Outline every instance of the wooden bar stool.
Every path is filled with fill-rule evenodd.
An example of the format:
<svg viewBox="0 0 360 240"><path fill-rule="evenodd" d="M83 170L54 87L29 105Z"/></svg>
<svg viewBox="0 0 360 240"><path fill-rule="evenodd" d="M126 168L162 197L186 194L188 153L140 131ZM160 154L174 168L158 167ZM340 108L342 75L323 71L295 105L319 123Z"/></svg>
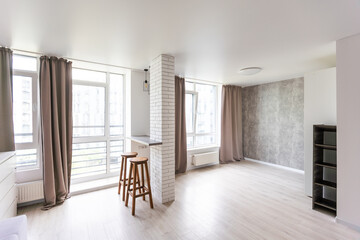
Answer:
<svg viewBox="0 0 360 240"><path fill-rule="evenodd" d="M119 181L118 188L118 194L120 194L121 188L122 186L123 190L123 195L122 200L125 201L125 198L126 192L125 192L127 184L128 184L128 179L126 178L127 168L127 159L136 157L139 154L136 152L126 152L121 155L122 159L121 160L121 164Z"/></svg>
<svg viewBox="0 0 360 240"><path fill-rule="evenodd" d="M145 195L149 195L149 197L150 207L153 208L152 194L151 191L150 180L147 162L148 162L148 158L144 157L138 157L130 159L130 168L129 175L128 179L131 179L133 180L132 184L130 180L128 185L127 186L126 197L125 206L128 206L129 195L131 195L133 199L132 200L132 215L135 215L135 201L137 197L143 197L143 200L145 200ZM136 187L136 182L140 182L139 175L138 165L140 165L141 169L141 175L142 177L140 186ZM145 168L145 172L146 176L147 186L145 186L144 171L144 166ZM137 189L139 189L140 194L136 194ZM142 189L142 194L141 192Z"/></svg>

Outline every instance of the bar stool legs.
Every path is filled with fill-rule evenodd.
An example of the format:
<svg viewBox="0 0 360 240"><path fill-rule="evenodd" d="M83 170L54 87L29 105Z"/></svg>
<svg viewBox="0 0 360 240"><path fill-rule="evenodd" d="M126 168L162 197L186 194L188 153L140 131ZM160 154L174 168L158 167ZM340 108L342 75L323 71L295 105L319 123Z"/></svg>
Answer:
<svg viewBox="0 0 360 240"><path fill-rule="evenodd" d="M123 193L122 200L125 201L126 189L127 184L128 186L129 179L126 178L127 168L127 159L136 157L139 154L136 152L127 152L129 153L124 153L120 156L122 157L121 161L120 174L118 188L118 193L119 195L121 191L121 187L123 189Z"/></svg>
<svg viewBox="0 0 360 240"><path fill-rule="evenodd" d="M145 165L141 164L141 182L142 186L145 186L144 171L144 166ZM145 200L145 195L143 195L143 199L145 202L146 198ZM143 191L144 193L144 190Z"/></svg>
<svg viewBox="0 0 360 240"><path fill-rule="evenodd" d="M122 179L123 173L124 161L124 157L121 158L121 163L120 174L119 179L118 190L118 194L120 194L122 184L120 183L124 180Z"/></svg>
<svg viewBox="0 0 360 240"><path fill-rule="evenodd" d="M129 192L133 190L134 189L130 189L130 186L134 184L131 184L131 181L129 181L129 184L127 186L126 197L125 204L126 208L128 205L129 196ZM130 164L130 169L128 179L132 179L131 178L133 174L133 164Z"/></svg>
<svg viewBox="0 0 360 240"><path fill-rule="evenodd" d="M132 215L135 215L135 210L136 198L139 197L143 197L143 200L145 200L145 195L149 195L149 197L150 207L153 208L152 193L151 194L150 178L148 170L148 166L147 163L148 159L143 157L137 157L139 158L134 158L130 160L130 165L129 178L128 176L129 182L127 186L125 206L128 206L129 196L130 194L132 197ZM138 165L142 166L141 167L140 169L141 171L141 180L139 177L139 172ZM144 169L145 167L145 173L147 182L147 186L145 186ZM137 194L137 190L139 190L139 194Z"/></svg>
<svg viewBox="0 0 360 240"><path fill-rule="evenodd" d="M137 175L136 172L137 174L137 169L138 169L136 165L135 164L131 164L133 168L134 181L133 182L133 191L132 208L132 215L135 215L135 210L136 190ZM130 192L127 192L127 198L129 193ZM129 187L128 188L129 190Z"/></svg>
<svg viewBox="0 0 360 240"><path fill-rule="evenodd" d="M151 189L150 181L150 177L149 175L147 162L145 162L146 177L147 181L149 196L150 207L153 208L152 194Z"/></svg>
<svg viewBox="0 0 360 240"><path fill-rule="evenodd" d="M126 185L128 184L129 179L126 179L127 167L127 159L125 159L124 162L124 173L123 188L123 192L122 201L126 200L125 199L125 197L126 191L125 193L126 189Z"/></svg>

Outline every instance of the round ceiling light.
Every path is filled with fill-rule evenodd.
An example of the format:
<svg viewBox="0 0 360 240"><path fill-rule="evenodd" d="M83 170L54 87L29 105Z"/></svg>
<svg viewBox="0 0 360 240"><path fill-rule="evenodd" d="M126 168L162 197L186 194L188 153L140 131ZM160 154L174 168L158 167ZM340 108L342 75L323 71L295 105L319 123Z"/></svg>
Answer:
<svg viewBox="0 0 360 240"><path fill-rule="evenodd" d="M262 68L258 67L246 67L248 68L244 68L239 71L239 74L244 75L253 75L258 73L262 71Z"/></svg>

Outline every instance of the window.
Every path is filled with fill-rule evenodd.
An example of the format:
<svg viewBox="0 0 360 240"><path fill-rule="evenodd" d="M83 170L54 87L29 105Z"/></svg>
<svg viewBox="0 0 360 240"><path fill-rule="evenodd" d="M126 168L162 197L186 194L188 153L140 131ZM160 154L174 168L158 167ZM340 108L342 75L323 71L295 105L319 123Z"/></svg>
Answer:
<svg viewBox="0 0 360 240"><path fill-rule="evenodd" d="M32 57L19 55L13 55L13 112L14 130L16 153L17 157L16 164L18 170L26 170L39 168L39 142L38 138L39 134L38 101L38 73L37 71L38 61L36 57Z"/></svg>
<svg viewBox="0 0 360 240"><path fill-rule="evenodd" d="M187 81L185 85L186 91L185 107L186 111L187 144L188 148L198 147L209 146L217 144L217 87L218 86L214 85L195 83Z"/></svg>
<svg viewBox="0 0 360 240"><path fill-rule="evenodd" d="M115 172L119 172L121 155L124 149L124 75L112 73L73 68L73 149L72 172L72 179L81 179L85 180L103 177Z"/></svg>

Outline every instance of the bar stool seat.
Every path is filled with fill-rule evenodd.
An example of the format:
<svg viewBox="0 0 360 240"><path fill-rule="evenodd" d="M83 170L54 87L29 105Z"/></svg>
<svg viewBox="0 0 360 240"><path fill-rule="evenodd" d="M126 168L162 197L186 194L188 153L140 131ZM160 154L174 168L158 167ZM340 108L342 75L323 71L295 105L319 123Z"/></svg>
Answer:
<svg viewBox="0 0 360 240"><path fill-rule="evenodd" d="M132 159L131 158L130 162L133 163L141 164L147 162L148 160L148 158L144 157L136 157Z"/></svg>
<svg viewBox="0 0 360 240"><path fill-rule="evenodd" d="M149 197L150 207L153 208L152 194L151 192L150 179L147 162L148 162L148 158L144 157L138 157L130 159L130 168L129 175L128 179L132 179L134 181L129 180L129 184L127 186L125 206L128 206L129 194L133 198L132 201L132 215L135 215L135 202L136 198L141 197L145 200L145 196L149 194ZM140 166L141 174L141 182L140 180L139 175L139 171L138 166ZM144 172L144 168L145 168L145 170L147 186L145 184ZM137 188L136 184L142 182L141 183ZM139 190L139 194L136 193L136 190Z"/></svg>
<svg viewBox="0 0 360 240"><path fill-rule="evenodd" d="M136 152L126 152L120 155L123 157L132 158L137 156L139 154Z"/></svg>
<svg viewBox="0 0 360 240"><path fill-rule="evenodd" d="M122 200L125 201L125 197L126 193L125 191L127 185L129 181L130 180L126 178L127 168L127 159L130 158L134 158L139 154L136 152L126 152L121 154L122 159L121 160L121 164L119 181L118 188L118 193L119 195L121 191L121 187L123 189L123 193Z"/></svg>

